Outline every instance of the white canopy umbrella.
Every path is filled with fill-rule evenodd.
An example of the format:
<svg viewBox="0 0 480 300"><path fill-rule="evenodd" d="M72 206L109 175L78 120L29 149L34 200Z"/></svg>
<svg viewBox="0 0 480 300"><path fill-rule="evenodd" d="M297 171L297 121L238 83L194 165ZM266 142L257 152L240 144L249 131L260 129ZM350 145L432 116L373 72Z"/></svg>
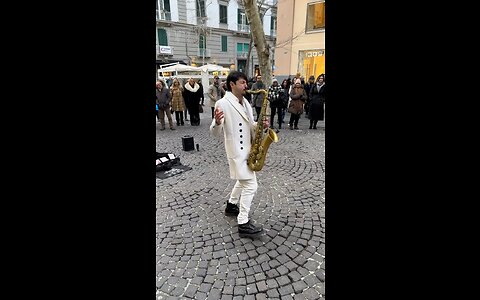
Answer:
<svg viewBox="0 0 480 300"><path fill-rule="evenodd" d="M223 67L219 65L213 64L207 64L199 67L200 68L205 72L216 72L214 71L221 72L226 72L231 70L228 68Z"/></svg>
<svg viewBox="0 0 480 300"><path fill-rule="evenodd" d="M164 68L160 67L159 72L174 72L191 71L198 71L202 70L198 67L189 66L180 64L176 64L178 65L169 66Z"/></svg>

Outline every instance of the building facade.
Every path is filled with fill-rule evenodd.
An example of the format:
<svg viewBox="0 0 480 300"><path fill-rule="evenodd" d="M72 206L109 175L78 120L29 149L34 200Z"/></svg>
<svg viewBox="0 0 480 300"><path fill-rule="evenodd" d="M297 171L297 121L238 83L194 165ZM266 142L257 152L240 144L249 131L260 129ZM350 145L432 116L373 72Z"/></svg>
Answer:
<svg viewBox="0 0 480 300"><path fill-rule="evenodd" d="M217 64L233 70L246 71L247 58L250 44L250 29L248 20L241 0L157 0L156 28L157 34L156 38L157 44L157 69L163 64L178 62L188 65L200 66L209 63ZM266 38L272 49L271 57L274 61L274 51L276 31L276 0L264 0L263 10L264 14L263 22ZM247 76L252 77L258 72L258 58L254 47L250 53L249 71Z"/></svg>
<svg viewBox="0 0 480 300"><path fill-rule="evenodd" d="M292 0L290 1L280 1L277 6L277 16L282 22L278 24L278 31L276 43L276 54L275 74L277 78L292 77L298 72L307 80L309 76L313 75L316 77L325 72L325 0Z"/></svg>

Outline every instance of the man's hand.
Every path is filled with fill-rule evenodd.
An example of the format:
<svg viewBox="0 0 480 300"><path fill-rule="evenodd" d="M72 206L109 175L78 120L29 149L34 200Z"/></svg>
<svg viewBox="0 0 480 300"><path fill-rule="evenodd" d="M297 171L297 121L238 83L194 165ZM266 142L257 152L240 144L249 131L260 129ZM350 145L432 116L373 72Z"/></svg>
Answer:
<svg viewBox="0 0 480 300"><path fill-rule="evenodd" d="M218 107L216 108L215 109L214 113L215 121L216 125L220 125L223 118L224 118L224 114L222 110L220 110L222 109Z"/></svg>

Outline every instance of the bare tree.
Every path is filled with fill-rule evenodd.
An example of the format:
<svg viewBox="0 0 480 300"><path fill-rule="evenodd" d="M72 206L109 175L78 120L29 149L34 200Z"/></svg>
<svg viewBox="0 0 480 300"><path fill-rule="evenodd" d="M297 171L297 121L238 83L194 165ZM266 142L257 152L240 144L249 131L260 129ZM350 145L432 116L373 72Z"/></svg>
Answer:
<svg viewBox="0 0 480 300"><path fill-rule="evenodd" d="M263 28L262 19L259 12L259 9L257 0L243 0L245 11L250 23L250 30L252 39L258 56L260 72L262 75L263 81L269 86L271 82L272 69L270 57L270 46L267 42L265 36ZM249 52L250 57L250 52L252 47L250 47Z"/></svg>

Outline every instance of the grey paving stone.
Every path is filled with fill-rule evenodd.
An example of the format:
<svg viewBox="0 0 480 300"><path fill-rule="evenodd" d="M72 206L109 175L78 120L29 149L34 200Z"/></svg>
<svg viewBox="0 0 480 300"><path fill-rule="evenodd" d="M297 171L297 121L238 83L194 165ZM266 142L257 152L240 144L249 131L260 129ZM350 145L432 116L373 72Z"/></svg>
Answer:
<svg viewBox="0 0 480 300"><path fill-rule="evenodd" d="M290 284L283 286L278 289L279 294L282 295L286 295L293 294L294 292L294 290L291 284Z"/></svg>
<svg viewBox="0 0 480 300"><path fill-rule="evenodd" d="M303 295L304 295L306 299L311 300L315 300L320 298L320 294L313 288L306 289L308 290L303 291Z"/></svg>
<svg viewBox="0 0 480 300"><path fill-rule="evenodd" d="M280 296L279 291L276 289L269 289L267 292L268 299L269 298L276 298Z"/></svg>
<svg viewBox="0 0 480 300"><path fill-rule="evenodd" d="M299 281L293 282L293 284L292 285L295 292L295 293L299 293L301 292L309 286L303 281L301 280Z"/></svg>
<svg viewBox="0 0 480 300"><path fill-rule="evenodd" d="M247 294L254 294L258 293L258 291L257 287L255 283L251 284L248 284L246 287Z"/></svg>
<svg viewBox="0 0 480 300"><path fill-rule="evenodd" d="M279 286L284 286L291 283L291 281L289 277L284 275L277 277L276 280Z"/></svg>
<svg viewBox="0 0 480 300"><path fill-rule="evenodd" d="M260 281L256 283L257 289L260 292L264 292L268 290L268 285L267 285L265 280L261 280L263 281Z"/></svg>
<svg viewBox="0 0 480 300"><path fill-rule="evenodd" d="M234 287L234 295L239 295L244 296L246 293L246 286L244 285L238 285Z"/></svg>

